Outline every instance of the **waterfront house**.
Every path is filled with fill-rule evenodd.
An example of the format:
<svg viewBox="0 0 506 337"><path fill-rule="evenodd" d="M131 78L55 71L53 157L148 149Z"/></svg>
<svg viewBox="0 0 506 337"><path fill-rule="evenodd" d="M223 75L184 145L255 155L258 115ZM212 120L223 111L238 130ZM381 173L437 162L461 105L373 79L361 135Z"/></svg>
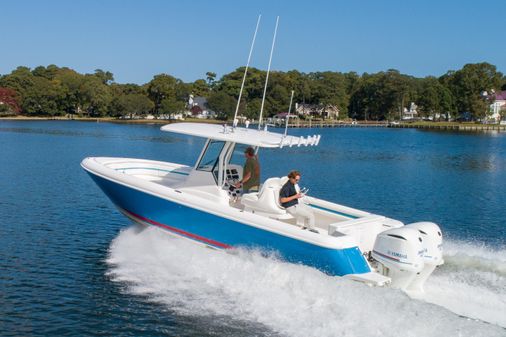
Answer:
<svg viewBox="0 0 506 337"><path fill-rule="evenodd" d="M307 117L311 117L330 118L335 119L339 117L339 109L337 106L329 104L326 105L322 104L313 104L299 103L295 103L295 113L300 116Z"/></svg>
<svg viewBox="0 0 506 337"><path fill-rule="evenodd" d="M290 123L293 123L297 121L294 121L299 119L299 117L297 115L291 114L288 116L288 112L282 112L277 114L271 118L268 119L268 123L271 123L278 126L281 126L286 124L286 120L287 118L291 120Z"/></svg>
<svg viewBox="0 0 506 337"><path fill-rule="evenodd" d="M505 91L497 92L498 93L493 93L489 96L492 103L490 105L489 114L488 118L494 120L498 123L501 119L506 113L506 89Z"/></svg>
<svg viewBox="0 0 506 337"><path fill-rule="evenodd" d="M405 120L413 120L418 118L417 105L413 102L411 102L409 110L406 108L403 109L402 119Z"/></svg>
<svg viewBox="0 0 506 337"><path fill-rule="evenodd" d="M197 118L207 119L216 117L216 113L208 108L207 103L207 98L200 96L196 96L190 95L187 106L187 115Z"/></svg>

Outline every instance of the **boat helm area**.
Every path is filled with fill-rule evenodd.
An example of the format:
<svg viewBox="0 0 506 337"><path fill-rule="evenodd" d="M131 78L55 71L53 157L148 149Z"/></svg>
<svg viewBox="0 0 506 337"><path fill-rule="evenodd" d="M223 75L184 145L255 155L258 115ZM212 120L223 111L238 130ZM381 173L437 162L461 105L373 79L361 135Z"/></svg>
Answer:
<svg viewBox="0 0 506 337"><path fill-rule="evenodd" d="M287 212L280 204L279 197L279 191L289 178L285 177L270 177L260 184L259 192L248 193L241 196L240 192L234 185L243 178L244 153L247 147L252 145L212 139L208 139L198 159L187 180L180 187L191 193L190 189L198 187L199 192L205 190L212 194L212 198L222 203L241 210L281 221L285 223L303 228L307 226L307 220L301 217L295 217ZM360 211L307 196L298 201L303 202L310 206L315 218L315 231L337 236L346 234L339 231L337 224L360 218L368 217L370 213ZM256 154L258 152L259 146L254 146ZM205 188L206 184L215 188Z"/></svg>

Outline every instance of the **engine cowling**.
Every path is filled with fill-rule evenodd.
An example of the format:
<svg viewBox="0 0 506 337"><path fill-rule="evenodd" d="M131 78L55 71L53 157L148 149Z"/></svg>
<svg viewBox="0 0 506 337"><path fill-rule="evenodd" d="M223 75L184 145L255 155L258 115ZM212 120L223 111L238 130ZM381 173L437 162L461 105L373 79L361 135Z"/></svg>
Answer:
<svg viewBox="0 0 506 337"><path fill-rule="evenodd" d="M437 224L430 222L419 222L405 225L406 228L417 229L422 239L423 252L422 256L424 263L424 268L407 287L406 291L413 293L423 293L424 289L423 290L424 283L437 266L442 265L444 262L443 258L442 235L440 228Z"/></svg>
<svg viewBox="0 0 506 337"><path fill-rule="evenodd" d="M382 268L382 274L392 279L392 287L406 289L412 282L418 273L422 271L424 267L424 262L422 256L423 250L422 239L418 230L414 228L408 228L404 225L403 227L391 229L377 235L372 253L372 257L386 268Z"/></svg>
<svg viewBox="0 0 506 337"><path fill-rule="evenodd" d="M419 222L388 230L377 235L371 256L380 264L378 271L384 275L391 278L393 287L402 289L409 293L416 295L423 292L423 286L427 278L434 270L439 265L443 264L442 249L442 235L438 225L430 222Z"/></svg>
<svg viewBox="0 0 506 337"><path fill-rule="evenodd" d="M430 222L419 222L406 225L405 228L413 228L417 230L422 238L423 255L424 263L437 266L444 263L443 259L442 236L441 230L437 224Z"/></svg>

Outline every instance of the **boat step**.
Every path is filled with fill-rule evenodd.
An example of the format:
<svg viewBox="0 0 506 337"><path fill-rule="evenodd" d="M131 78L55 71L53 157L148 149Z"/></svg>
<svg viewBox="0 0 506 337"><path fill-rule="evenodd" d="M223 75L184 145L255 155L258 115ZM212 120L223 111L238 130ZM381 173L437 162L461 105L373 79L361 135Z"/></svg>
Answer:
<svg viewBox="0 0 506 337"><path fill-rule="evenodd" d="M345 278L365 283L371 286L384 286L390 283L391 279L376 272L367 272L369 273L355 274L350 274L343 276Z"/></svg>

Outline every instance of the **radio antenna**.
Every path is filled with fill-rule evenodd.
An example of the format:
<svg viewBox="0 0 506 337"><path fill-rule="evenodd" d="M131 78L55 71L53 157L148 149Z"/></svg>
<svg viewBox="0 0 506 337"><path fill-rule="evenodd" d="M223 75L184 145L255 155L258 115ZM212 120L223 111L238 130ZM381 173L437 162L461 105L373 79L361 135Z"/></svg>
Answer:
<svg viewBox="0 0 506 337"><path fill-rule="evenodd" d="M260 130L262 121L263 111L266 93L268 81L270 70L273 52L275 43L278 26L279 20L279 16L277 16L275 29L272 43L269 61L265 84L261 106L259 119L258 130Z"/></svg>
<svg viewBox="0 0 506 337"><path fill-rule="evenodd" d="M233 128L235 128L237 124L237 116L239 108L243 90L247 73L249 66L254 45L261 18L261 15L259 15L257 21L256 27L250 49L246 67L245 69L243 78L238 99L233 122Z"/></svg>

